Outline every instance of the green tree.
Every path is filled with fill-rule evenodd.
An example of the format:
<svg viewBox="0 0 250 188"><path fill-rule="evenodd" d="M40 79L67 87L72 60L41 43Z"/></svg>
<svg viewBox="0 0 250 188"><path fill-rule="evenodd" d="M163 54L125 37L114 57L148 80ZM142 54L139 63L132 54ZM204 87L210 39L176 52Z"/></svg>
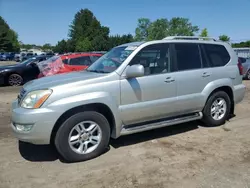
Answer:
<svg viewBox="0 0 250 188"><path fill-rule="evenodd" d="M188 18L177 17L173 17L169 22L169 29L168 34L171 36L193 36L199 31L199 27L194 25L190 22Z"/></svg>
<svg viewBox="0 0 250 188"><path fill-rule="evenodd" d="M18 35L14 30L10 29L8 35L8 37L11 42L12 47L10 48L13 48L9 51L19 52L20 50L20 44L18 40Z"/></svg>
<svg viewBox="0 0 250 188"><path fill-rule="evenodd" d="M248 47L249 49L250 45L250 40L248 41L237 43L232 44L233 47L235 48L239 48Z"/></svg>
<svg viewBox="0 0 250 188"><path fill-rule="evenodd" d="M207 28L204 28L201 32L200 37L208 37L208 33Z"/></svg>
<svg viewBox="0 0 250 188"><path fill-rule="evenodd" d="M226 35L220 35L219 38L219 40L226 42L229 42L230 41L230 37L229 37Z"/></svg>
<svg viewBox="0 0 250 188"><path fill-rule="evenodd" d="M174 17L169 22L166 18L158 19L153 22L146 18L142 18L138 19L138 22L137 27L135 31L135 40L141 41L142 40L158 40L168 36L194 36L199 30L198 26L192 25L192 23L188 20L190 19L179 17Z"/></svg>
<svg viewBox="0 0 250 188"><path fill-rule="evenodd" d="M67 45L67 41L63 39L64 40L58 41L58 42L55 46L53 50L55 52L61 54L68 52Z"/></svg>
<svg viewBox="0 0 250 188"><path fill-rule="evenodd" d="M148 29L148 35L147 40L160 40L167 36L168 36L169 24L168 20L163 18L162 19L158 19L150 24L149 28Z"/></svg>
<svg viewBox="0 0 250 188"><path fill-rule="evenodd" d="M5 51L12 52L19 51L20 49L19 43L18 40L18 36L16 32L9 27L9 26L4 19L0 16L0 51Z"/></svg>
<svg viewBox="0 0 250 188"><path fill-rule="evenodd" d="M52 45L48 43L47 43L42 46L42 50L46 51L51 50L52 50Z"/></svg>
<svg viewBox="0 0 250 188"><path fill-rule="evenodd" d="M137 29L136 27L135 31L135 40L139 41L148 40L148 31L151 24L151 23L150 19L146 18L142 18L138 19Z"/></svg>
<svg viewBox="0 0 250 188"><path fill-rule="evenodd" d="M71 25L70 24L69 34L72 51L82 51L84 48L84 51L101 50L105 48L105 46L108 42L109 32L109 28L107 27L102 26L100 23L89 9L82 9L78 12L77 12ZM87 41L87 44L82 44Z"/></svg>
<svg viewBox="0 0 250 188"><path fill-rule="evenodd" d="M81 39L77 41L75 51L78 52L84 52L93 50L93 48L91 42L88 38L85 38Z"/></svg>
<svg viewBox="0 0 250 188"><path fill-rule="evenodd" d="M104 50L108 50L114 47L122 44L127 43L133 42L133 36L130 34L126 35L118 35L110 36L109 39L108 48Z"/></svg>

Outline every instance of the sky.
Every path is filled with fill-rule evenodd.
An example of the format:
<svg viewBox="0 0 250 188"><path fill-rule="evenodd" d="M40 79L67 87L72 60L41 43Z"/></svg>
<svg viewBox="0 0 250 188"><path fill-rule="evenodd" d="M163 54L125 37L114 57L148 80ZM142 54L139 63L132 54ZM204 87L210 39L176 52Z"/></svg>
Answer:
<svg viewBox="0 0 250 188"><path fill-rule="evenodd" d="M60 40L67 39L68 35L69 26L73 19L75 14L81 9L87 8L92 11L101 24L110 28L110 34L134 34L138 18L145 17L153 21L159 18L165 18L170 19L173 17L182 17L189 18L192 24L199 26L200 29L207 28L210 37L217 37L222 34L226 34L231 38L232 42L236 42L244 40L250 40L250 0L0 0L0 15L4 18L11 28L15 30L19 36L19 40L26 44L34 44L41 45L48 43L54 45Z"/></svg>

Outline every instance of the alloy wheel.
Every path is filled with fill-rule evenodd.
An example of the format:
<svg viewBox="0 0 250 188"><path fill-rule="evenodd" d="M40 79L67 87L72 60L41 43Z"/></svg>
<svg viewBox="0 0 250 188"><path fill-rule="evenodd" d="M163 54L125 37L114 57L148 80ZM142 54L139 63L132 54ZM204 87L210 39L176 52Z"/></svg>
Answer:
<svg viewBox="0 0 250 188"><path fill-rule="evenodd" d="M101 141L102 137L102 132L100 126L96 123L92 121L83 121L74 126L71 130L68 139L68 143L71 149L75 152L79 154L87 154L92 152L97 148Z"/></svg>

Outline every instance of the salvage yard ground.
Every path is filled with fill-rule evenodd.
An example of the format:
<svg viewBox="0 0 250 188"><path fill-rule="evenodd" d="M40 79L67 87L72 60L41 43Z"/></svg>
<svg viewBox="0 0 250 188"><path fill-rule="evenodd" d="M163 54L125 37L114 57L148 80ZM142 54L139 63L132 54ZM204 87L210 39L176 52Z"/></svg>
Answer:
<svg viewBox="0 0 250 188"><path fill-rule="evenodd" d="M203 127L197 122L188 123L164 128L147 132L122 137L117 140L112 140L110 144L110 150L103 155L95 159L85 162L79 163L67 164L60 160L52 148L48 146L36 146L19 142L15 139L11 133L10 125L10 106L12 101L17 97L20 87L0 87L0 188L55 188L59 187L64 188L78 188L89 187L115 188L132 187L138 188L153 187L157 188L178 187L193 188L198 187L206 188L211 187L236 188L245 188L250 187L250 82L244 81L247 87L247 92L244 101L236 107L236 117L232 118L225 126L217 127Z"/></svg>

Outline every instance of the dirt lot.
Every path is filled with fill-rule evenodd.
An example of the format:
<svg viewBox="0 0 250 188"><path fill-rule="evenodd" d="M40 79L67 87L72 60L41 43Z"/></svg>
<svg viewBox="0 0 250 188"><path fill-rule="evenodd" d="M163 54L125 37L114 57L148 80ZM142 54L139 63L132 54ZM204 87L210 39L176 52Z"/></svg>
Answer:
<svg viewBox="0 0 250 188"><path fill-rule="evenodd" d="M58 187L67 188L99 187L106 188L137 187L142 188L149 187L164 188L168 187L203 188L213 187L234 188L245 188L250 187L250 118L249 114L250 110L250 82L245 82L248 88L247 93L243 102L236 107L236 116L228 122L225 126L209 128L201 126L196 122L174 126L124 137L111 141L110 150L103 155L95 159L81 163L67 164L58 159L57 155L51 147L47 146L35 146L28 144L20 143L13 137L9 126L10 120L10 108L11 102L17 95L20 88L9 88L11 87L0 88L0 188L54 188Z"/></svg>

